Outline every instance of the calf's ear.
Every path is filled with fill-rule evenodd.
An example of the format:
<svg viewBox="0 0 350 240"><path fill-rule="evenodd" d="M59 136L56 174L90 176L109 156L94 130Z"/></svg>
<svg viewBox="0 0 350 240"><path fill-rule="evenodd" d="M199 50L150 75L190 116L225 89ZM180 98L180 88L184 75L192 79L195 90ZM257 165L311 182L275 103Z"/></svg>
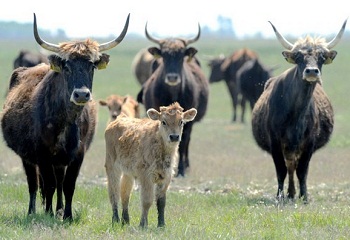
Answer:
<svg viewBox="0 0 350 240"><path fill-rule="evenodd" d="M152 108L151 107L148 111L147 109L147 114L150 119L155 120L159 120L160 114L158 111Z"/></svg>
<svg viewBox="0 0 350 240"><path fill-rule="evenodd" d="M107 104L108 103L104 100L99 100L99 104L102 106L106 106Z"/></svg>
<svg viewBox="0 0 350 240"><path fill-rule="evenodd" d="M194 108L192 108L183 113L183 120L186 122L193 121L197 114L197 110Z"/></svg>

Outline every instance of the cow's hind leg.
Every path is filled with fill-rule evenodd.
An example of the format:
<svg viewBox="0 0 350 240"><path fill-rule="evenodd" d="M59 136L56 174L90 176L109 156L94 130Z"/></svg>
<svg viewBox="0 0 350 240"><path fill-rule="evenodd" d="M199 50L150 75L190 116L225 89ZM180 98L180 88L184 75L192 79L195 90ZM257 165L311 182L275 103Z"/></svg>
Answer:
<svg viewBox="0 0 350 240"><path fill-rule="evenodd" d="M37 166L26 161L27 160L22 159L23 166L26 174L28 187L29 193L29 200L28 215L37 213L36 212L36 196L38 188L38 173Z"/></svg>
<svg viewBox="0 0 350 240"><path fill-rule="evenodd" d="M59 167L55 167L55 173L57 184L57 198L56 213L56 217L63 217L63 210L64 206L63 201L63 184L65 172L65 167L61 166L57 166Z"/></svg>
<svg viewBox="0 0 350 240"><path fill-rule="evenodd" d="M48 160L48 158L44 158L46 159L44 160L39 161L39 168L43 183L44 187L44 192L46 203L45 212L53 216L53 212L52 203L54 193L56 189L56 180L53 167Z"/></svg>
<svg viewBox="0 0 350 240"><path fill-rule="evenodd" d="M122 224L129 224L129 214L128 209L130 197L133 187L134 183L134 179L132 176L123 174L121 180L121 194L122 212Z"/></svg>

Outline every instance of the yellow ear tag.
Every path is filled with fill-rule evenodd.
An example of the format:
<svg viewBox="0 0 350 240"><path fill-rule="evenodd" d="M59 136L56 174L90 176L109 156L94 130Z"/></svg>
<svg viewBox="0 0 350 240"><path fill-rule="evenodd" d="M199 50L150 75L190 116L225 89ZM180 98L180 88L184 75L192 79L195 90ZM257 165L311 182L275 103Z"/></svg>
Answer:
<svg viewBox="0 0 350 240"><path fill-rule="evenodd" d="M101 70L106 68L108 64L108 62L102 61L98 63L97 68L97 69Z"/></svg>
<svg viewBox="0 0 350 240"><path fill-rule="evenodd" d="M333 59L331 58L327 58L324 63L324 64L328 64L332 63Z"/></svg>
<svg viewBox="0 0 350 240"><path fill-rule="evenodd" d="M52 64L50 64L50 69L56 72L61 72L61 71L60 67L56 66Z"/></svg>
<svg viewBox="0 0 350 240"><path fill-rule="evenodd" d="M294 64L295 64L295 61L291 58L285 58L287 62Z"/></svg>

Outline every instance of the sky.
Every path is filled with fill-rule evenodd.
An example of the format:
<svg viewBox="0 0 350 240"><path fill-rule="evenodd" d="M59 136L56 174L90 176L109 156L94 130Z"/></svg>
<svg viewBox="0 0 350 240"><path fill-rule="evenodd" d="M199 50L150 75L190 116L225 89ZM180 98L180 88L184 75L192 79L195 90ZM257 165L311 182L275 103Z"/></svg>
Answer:
<svg viewBox="0 0 350 240"><path fill-rule="evenodd" d="M198 28L198 22L202 26L207 26L213 30L218 28L217 19L219 15L230 18L237 37L242 38L253 35L259 32L264 37L274 37L274 33L268 21L272 22L283 36L303 37L307 34L314 36L333 37L340 29L343 23L350 15L350 8L346 6L343 0L322 1L316 0L227 0L175 0L171 1L165 0L107 0L103 1L85 0L60 0L56 1L40 0L21 0L11 1L6 0L6 4L2 4L0 11L0 21L15 21L21 23L33 23L33 12L37 17L38 28L54 32L58 29L64 30L67 36L74 39L115 36L120 34L127 16L130 12L130 21L128 33L137 33L143 35L146 22L148 23L148 30L152 35L162 37L180 37L186 35L197 34ZM350 29L350 22L346 29Z"/></svg>

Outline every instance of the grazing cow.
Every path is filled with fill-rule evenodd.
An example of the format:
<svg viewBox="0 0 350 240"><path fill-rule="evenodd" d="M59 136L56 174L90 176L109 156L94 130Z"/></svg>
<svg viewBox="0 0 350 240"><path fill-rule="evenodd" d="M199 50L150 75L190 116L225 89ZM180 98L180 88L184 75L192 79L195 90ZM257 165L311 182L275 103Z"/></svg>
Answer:
<svg viewBox="0 0 350 240"><path fill-rule="evenodd" d="M150 47L148 50L154 57L158 57L158 66L149 79L143 84L142 88L137 97L137 101L144 104L146 110L150 108L159 109L160 106L166 106L176 101L186 110L192 108L196 108L198 112L194 121L186 124L184 128L183 139L180 144L179 153L178 175L184 176L185 172L185 168L189 167L189 147L190 139L193 123L201 120L206 112L208 100L209 88L209 83L198 63L198 59L194 57L197 52L195 48L187 46L198 40L200 35L200 26L196 38L186 40L178 38L156 39L150 36L147 30L147 24L145 30L146 37L151 41L160 45L160 47Z"/></svg>
<svg viewBox="0 0 350 240"><path fill-rule="evenodd" d="M140 223L141 227L148 227L148 212L154 200L155 195L158 214L158 227L165 226L164 213L166 202L166 193L172 177L176 163L176 159L179 143L181 140L183 128L185 124L193 120L197 114L197 110L193 108L183 112L183 108L176 102L167 107L161 106L159 113L156 109L150 108L147 112L148 118L141 119L128 117L122 114L114 121L108 125L105 132L106 150L106 160L105 164L108 182L108 187L109 197L113 213L112 222L119 222L118 207L119 198L121 198L122 212L122 224L129 224L129 215L128 210L129 200L135 179L139 180L141 195L141 203L142 211Z"/></svg>
<svg viewBox="0 0 350 240"><path fill-rule="evenodd" d="M119 37L107 43L101 44L91 40L66 42L57 45L49 43L41 39L37 30L36 17L34 13L34 35L38 44L45 49L58 54L49 56L50 65L41 64L31 68L17 68L13 73L10 80L18 83L9 90L4 106L1 121L3 136L8 146L21 157L24 169L26 174L30 197L28 214L34 214L36 210L36 195L39 181L43 199L46 203L45 211L53 216L52 199L57 188L57 198L56 215L63 211L63 219L72 220L72 201L76 181L85 153L88 149L93 138L96 122L96 110L92 100L91 91L94 73L94 69L104 69L109 61L109 55L100 53L118 45L123 39L127 31L129 20L129 16ZM65 197L65 207L62 198L62 190Z"/></svg>
<svg viewBox="0 0 350 240"><path fill-rule="evenodd" d="M19 67L32 67L37 65L41 63L44 63L49 64L48 57L41 53L35 53L28 50L21 50L19 54L14 61L14 69L18 68Z"/></svg>
<svg viewBox="0 0 350 240"><path fill-rule="evenodd" d="M249 60L254 59L258 57L257 53L247 48L243 48L234 52L230 57L220 57L212 60L207 64L211 68L210 73L209 82L212 83L217 82L223 79L225 80L229 92L231 97L233 109L233 116L232 120L234 123L237 119L237 105L239 102L239 97L241 97L237 84L236 73L245 62ZM244 122L244 115L242 112L241 118L241 122ZM246 105L241 103L242 111Z"/></svg>
<svg viewBox="0 0 350 240"><path fill-rule="evenodd" d="M323 64L331 64L337 54L336 50L331 50L339 41L345 30L346 20L340 31L332 41L328 42L323 38L312 38L308 36L304 39L299 40L293 44L287 41L276 29L271 23L277 38L285 49L282 54L287 61L296 65L280 75L272 78L268 80L264 91L255 105L252 114L252 129L254 137L259 147L271 154L275 165L277 175L278 187L277 196L283 198L284 181L288 172L289 182L287 197L293 200L296 192L294 184L294 173L295 171L299 182L300 192L299 197L308 202L307 185L306 187L309 163L314 152L327 144L332 133L334 121L333 116L333 108L322 86L321 71Z"/></svg>
<svg viewBox="0 0 350 240"><path fill-rule="evenodd" d="M272 77L272 68L268 68L264 66L258 58L254 58L256 59L249 60L243 64L241 68L237 72L237 84L239 91L242 95L241 103L242 107L242 116L244 116L245 110L246 101L248 101L250 105L250 109L252 110L256 102L260 96L264 89L264 86L267 80Z"/></svg>
<svg viewBox="0 0 350 240"><path fill-rule="evenodd" d="M140 111L138 102L131 96L128 95L124 96L117 95L111 94L113 95L108 96L106 100L100 100L99 103L102 106L107 106L109 110L110 116L110 121L114 121L117 117L119 115L122 113L130 117L134 117L139 118L140 116Z"/></svg>
<svg viewBox="0 0 350 240"><path fill-rule="evenodd" d="M139 51L135 56L133 60L131 65L133 74L134 74L137 80L140 84L141 85L151 76L152 72L152 64L155 59L154 59L153 55L149 52L147 48L144 48Z"/></svg>

